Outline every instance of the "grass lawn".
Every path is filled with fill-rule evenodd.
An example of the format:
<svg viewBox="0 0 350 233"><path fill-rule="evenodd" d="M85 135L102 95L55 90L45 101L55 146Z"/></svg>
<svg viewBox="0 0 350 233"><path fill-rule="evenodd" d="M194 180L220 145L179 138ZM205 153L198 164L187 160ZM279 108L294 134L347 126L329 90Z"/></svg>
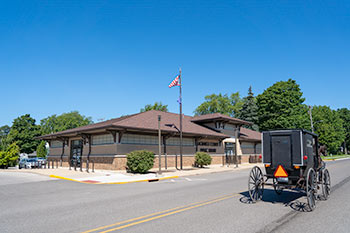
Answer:
<svg viewBox="0 0 350 233"><path fill-rule="evenodd" d="M330 160L344 158L350 158L350 155L335 155L331 156L322 156L320 157L324 160Z"/></svg>

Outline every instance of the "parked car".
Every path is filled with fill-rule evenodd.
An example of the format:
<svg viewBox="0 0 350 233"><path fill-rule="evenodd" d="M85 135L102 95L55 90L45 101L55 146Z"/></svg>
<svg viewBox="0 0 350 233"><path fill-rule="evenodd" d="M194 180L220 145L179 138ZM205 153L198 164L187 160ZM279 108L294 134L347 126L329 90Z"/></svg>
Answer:
<svg viewBox="0 0 350 233"><path fill-rule="evenodd" d="M25 166L27 162L28 159L26 158L22 158L19 162L19 169L26 168Z"/></svg>
<svg viewBox="0 0 350 233"><path fill-rule="evenodd" d="M31 168L38 167L38 159L36 158L28 158L30 159L24 158L26 159L22 159L19 163L19 169L24 168Z"/></svg>

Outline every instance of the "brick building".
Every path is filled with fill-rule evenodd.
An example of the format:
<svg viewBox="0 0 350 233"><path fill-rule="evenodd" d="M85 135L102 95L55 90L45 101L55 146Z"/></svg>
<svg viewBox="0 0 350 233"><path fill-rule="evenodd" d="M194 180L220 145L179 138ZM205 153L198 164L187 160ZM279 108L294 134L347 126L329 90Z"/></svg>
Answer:
<svg viewBox="0 0 350 233"><path fill-rule="evenodd" d="M125 169L126 163L126 154L132 151L144 149L158 153L158 115L161 115L162 157L167 156L167 167L174 167L176 162L176 156L179 165L179 147L180 141L178 127L179 129L179 114L153 110L145 112L121 117L85 126L59 132L39 137L40 139L48 141L50 145L49 155L49 159L63 161L63 166L69 166L68 162L72 162L75 158L82 161L85 167L87 161L94 162L95 168L102 169ZM257 155L261 153L261 133L247 129L241 126L252 124L249 122L227 116L222 114L217 113L192 117L183 115L183 166L189 166L193 165L194 159L194 154L198 151L208 152L213 158L212 164L219 164L231 162L236 149L239 157L242 162L256 162ZM238 137L236 146L235 133L236 129ZM158 166L158 161L155 161L155 166ZM162 161L164 167L164 158Z"/></svg>

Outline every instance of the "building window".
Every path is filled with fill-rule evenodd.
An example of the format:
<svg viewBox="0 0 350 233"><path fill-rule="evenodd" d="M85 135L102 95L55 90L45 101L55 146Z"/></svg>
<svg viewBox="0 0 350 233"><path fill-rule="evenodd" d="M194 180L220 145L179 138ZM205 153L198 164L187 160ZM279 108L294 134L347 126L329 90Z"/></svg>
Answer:
<svg viewBox="0 0 350 233"><path fill-rule="evenodd" d="M146 135L128 134L124 134L121 139L121 143L124 144L134 144L151 145L158 145L158 136Z"/></svg>
<svg viewBox="0 0 350 233"><path fill-rule="evenodd" d="M210 148L200 148L200 152L207 152L212 153L216 153L216 149Z"/></svg>
<svg viewBox="0 0 350 233"><path fill-rule="evenodd" d="M214 126L218 129L224 129L225 127L225 123L221 122L216 122L215 125L217 126Z"/></svg>
<svg viewBox="0 0 350 233"><path fill-rule="evenodd" d="M180 138L178 137L171 137L166 141L167 145L174 146L176 146L180 145ZM182 141L182 145L185 146L194 146L194 139L192 138L183 138Z"/></svg>
<svg viewBox="0 0 350 233"><path fill-rule="evenodd" d="M102 134L104 135L100 135L92 136L92 145L96 145L113 144L114 142L114 140L112 134Z"/></svg>
<svg viewBox="0 0 350 233"><path fill-rule="evenodd" d="M219 144L216 142L198 142L198 146L213 146L217 147Z"/></svg>
<svg viewBox="0 0 350 233"><path fill-rule="evenodd" d="M53 148L62 148L63 144L62 141L51 141L51 143L50 147Z"/></svg>
<svg viewBox="0 0 350 233"><path fill-rule="evenodd" d="M207 142L198 142L198 146L207 146L210 144Z"/></svg>

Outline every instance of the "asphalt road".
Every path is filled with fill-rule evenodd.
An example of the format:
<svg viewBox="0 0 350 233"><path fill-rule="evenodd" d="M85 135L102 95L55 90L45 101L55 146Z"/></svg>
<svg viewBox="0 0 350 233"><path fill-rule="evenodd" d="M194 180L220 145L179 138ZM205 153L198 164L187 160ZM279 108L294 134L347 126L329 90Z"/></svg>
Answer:
<svg viewBox="0 0 350 233"><path fill-rule="evenodd" d="M349 214L350 210L350 160L344 160L333 162L328 162L327 167L330 171L333 190L328 201L318 201L316 208L313 212L308 212L304 207L306 200L301 192L291 191L285 191L278 197L271 188L265 190L263 200L255 204L251 204L246 196L248 175L249 170L194 176L159 182L115 185L107 185L85 184L62 180L57 180L31 174L25 177L21 174L14 173L0 172L0 232L117 232L144 233L199 232L292 232L299 230L306 232L349 232L350 226Z"/></svg>

